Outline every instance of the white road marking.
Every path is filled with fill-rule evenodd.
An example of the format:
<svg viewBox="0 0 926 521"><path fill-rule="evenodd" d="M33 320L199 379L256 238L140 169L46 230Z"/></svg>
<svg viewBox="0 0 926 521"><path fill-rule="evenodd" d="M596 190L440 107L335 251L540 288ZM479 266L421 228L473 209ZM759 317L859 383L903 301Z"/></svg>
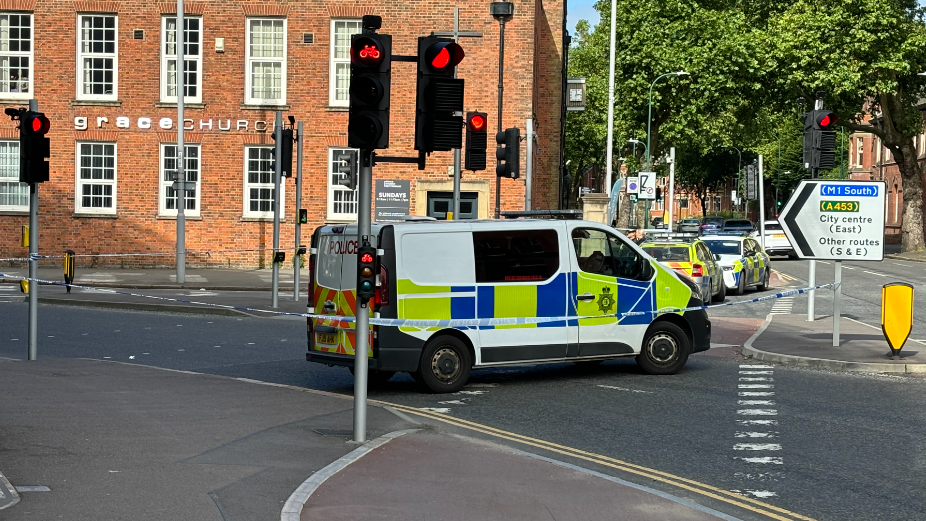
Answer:
<svg viewBox="0 0 926 521"><path fill-rule="evenodd" d="M449 400L447 401L441 401L437 403L443 404L447 404L464 405L467 403L461 400Z"/></svg>
<svg viewBox="0 0 926 521"><path fill-rule="evenodd" d="M905 264L897 262L892 262L892 264L905 267L914 267L911 265Z"/></svg>
<svg viewBox="0 0 926 521"><path fill-rule="evenodd" d="M771 409L741 409L737 410L737 414L751 416L774 416L778 414L777 410Z"/></svg>
<svg viewBox="0 0 926 521"><path fill-rule="evenodd" d="M765 472L753 473L735 472L734 477L745 479L764 481L769 480L776 481L780 478L784 477L784 472Z"/></svg>
<svg viewBox="0 0 926 521"><path fill-rule="evenodd" d="M178 352L183 352L186 350L184 349L178 349Z"/></svg>
<svg viewBox="0 0 926 521"><path fill-rule="evenodd" d="M738 366L741 369L774 369L774 366L768 365L758 365L746 364L742 364Z"/></svg>
<svg viewBox="0 0 926 521"><path fill-rule="evenodd" d="M830 262L824 261L816 261L822 264L826 264L827 265L831 264Z"/></svg>
<svg viewBox="0 0 926 521"><path fill-rule="evenodd" d="M616 386L602 385L597 386L603 388L635 393L648 394L653 394L652 392L621 387Z"/></svg>
<svg viewBox="0 0 926 521"><path fill-rule="evenodd" d="M764 375L769 374L767 375L773 374L773 371L767 370L763 370L765 371L739 371L739 374L744 375Z"/></svg>
<svg viewBox="0 0 926 521"><path fill-rule="evenodd" d="M773 378L763 377L740 377L739 380L742 381L774 381L774 379Z"/></svg>
<svg viewBox="0 0 926 521"><path fill-rule="evenodd" d="M774 385L762 384L739 384L739 389L769 389L774 388Z"/></svg>
<svg viewBox="0 0 926 521"><path fill-rule="evenodd" d="M751 397L770 396L774 396L775 392L761 392L763 391L753 392L746 391L744 392L739 392L738 395L742 397Z"/></svg>
<svg viewBox="0 0 926 521"><path fill-rule="evenodd" d="M853 270L858 269L850 266L843 266L843 268L849 270Z"/></svg>
<svg viewBox="0 0 926 521"><path fill-rule="evenodd" d="M778 433L776 432L763 432L741 431L737 431L734 436L740 438L773 438L777 437Z"/></svg>
<svg viewBox="0 0 926 521"><path fill-rule="evenodd" d="M747 420L735 420L741 425L762 425L767 426L774 425L778 425L778 420L758 419L749 419Z"/></svg>
<svg viewBox="0 0 926 521"><path fill-rule="evenodd" d="M733 449L742 451L746 450L751 451L762 451L766 450L775 451L781 450L781 445L773 443L757 444L743 443L733 445Z"/></svg>
<svg viewBox="0 0 926 521"><path fill-rule="evenodd" d="M449 413L451 409L449 408L440 408L426 407L420 409L430 411L442 413Z"/></svg>
<svg viewBox="0 0 926 521"><path fill-rule="evenodd" d="M746 494L759 498L766 498L773 497L777 496L777 493L769 491L751 490L745 490Z"/></svg>
<svg viewBox="0 0 926 521"><path fill-rule="evenodd" d="M784 463L782 457L744 457L740 458L736 458L748 463L771 464L775 464L780 465Z"/></svg>
<svg viewBox="0 0 926 521"><path fill-rule="evenodd" d="M493 388L498 387L498 384L492 383L470 383L472 384L468 384L464 387L469 388Z"/></svg>
<svg viewBox="0 0 926 521"><path fill-rule="evenodd" d="M882 277L887 277L888 275L880 273L864 270L862 271L865 273L870 274Z"/></svg>
<svg viewBox="0 0 926 521"><path fill-rule="evenodd" d="M776 406L775 402L770 400L739 400L737 405L744 406L754 406L758 405L765 406Z"/></svg>
<svg viewBox="0 0 926 521"><path fill-rule="evenodd" d="M135 359L135 355L130 355L129 358L131 360Z"/></svg>
<svg viewBox="0 0 926 521"><path fill-rule="evenodd" d="M143 352L142 355L148 355L151 353L147 352Z"/></svg>
<svg viewBox="0 0 926 521"><path fill-rule="evenodd" d="M110 359L112 358L108 356L106 356L102 358L106 359Z"/></svg>
<svg viewBox="0 0 926 521"><path fill-rule="evenodd" d="M465 390L461 390L456 393L452 393L454 394L479 395L485 394L489 391L479 391Z"/></svg>
<svg viewBox="0 0 926 521"><path fill-rule="evenodd" d="M52 490L46 486L15 486L16 491L21 493L24 492L49 492Z"/></svg>

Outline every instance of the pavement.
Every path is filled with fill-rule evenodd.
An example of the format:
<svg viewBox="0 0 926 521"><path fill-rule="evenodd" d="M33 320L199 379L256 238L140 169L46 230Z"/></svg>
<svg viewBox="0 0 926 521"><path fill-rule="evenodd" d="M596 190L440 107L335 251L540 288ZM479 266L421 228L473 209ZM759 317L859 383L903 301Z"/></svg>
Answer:
<svg viewBox="0 0 926 521"><path fill-rule="evenodd" d="M763 325L743 346L743 354L761 360L822 369L882 373L917 373L926 375L926 344L915 340L908 340L898 359L892 359L890 349L880 329L847 317L840 317L840 340L838 348L833 346L833 316L817 316L813 322L808 322L804 314L770 314Z"/></svg>
<svg viewBox="0 0 926 521"><path fill-rule="evenodd" d="M0 470L20 492L19 504L0 504L4 521L58 518L108 520L131 519L300 520L409 519L618 519L627 521L740 519L698 503L545 456L527 453L490 441L464 436L447 426L419 421L388 407L368 407L368 444L351 443L352 401L348 396L250 380L86 359L50 358L27 362L0 358L5 387L0 406Z"/></svg>

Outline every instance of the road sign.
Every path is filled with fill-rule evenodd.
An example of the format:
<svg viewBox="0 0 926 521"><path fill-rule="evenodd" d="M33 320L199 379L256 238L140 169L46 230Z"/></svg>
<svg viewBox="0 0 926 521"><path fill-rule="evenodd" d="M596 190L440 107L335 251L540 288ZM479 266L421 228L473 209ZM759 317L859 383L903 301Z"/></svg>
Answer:
<svg viewBox="0 0 926 521"><path fill-rule="evenodd" d="M628 194L639 194L639 178L635 176L629 176L628 179L628 186L627 190Z"/></svg>
<svg viewBox="0 0 926 521"><path fill-rule="evenodd" d="M757 168L753 165L748 165L746 168L746 184L747 200L757 200Z"/></svg>
<svg viewBox="0 0 926 521"><path fill-rule="evenodd" d="M639 172L639 199L643 199L656 200L656 172Z"/></svg>
<svg viewBox="0 0 926 521"><path fill-rule="evenodd" d="M869 260L878 261L883 260L885 195L885 183L880 181L845 181L816 179L802 181L791 199L782 211L779 220L797 255L802 258L828 260Z"/></svg>

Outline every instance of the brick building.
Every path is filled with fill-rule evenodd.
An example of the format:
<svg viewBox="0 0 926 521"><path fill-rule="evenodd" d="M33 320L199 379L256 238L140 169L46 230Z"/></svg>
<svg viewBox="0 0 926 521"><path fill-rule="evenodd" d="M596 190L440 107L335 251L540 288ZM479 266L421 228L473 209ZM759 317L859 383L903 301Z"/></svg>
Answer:
<svg viewBox="0 0 926 521"><path fill-rule="evenodd" d="M367 13L383 16L382 32L392 34L394 54L416 54L417 37L453 28L453 6L419 1L385 0L370 8L351 0L251 1L185 1L188 83L185 99L185 137L188 173L197 186L187 205L186 243L188 251L261 249L272 246L272 177L269 171L272 126L276 109L305 123L303 205L308 210L309 226L303 226L303 244L317 224L356 220L356 194L333 182L336 157L346 151L349 35L360 31L360 18ZM173 252L175 245L176 198L170 186L170 172L176 168L176 6L173 2L0 0L0 101L6 107L23 107L33 96L51 121L51 181L40 185L40 252L58 253L67 248L83 253ZM564 0L514 0L515 17L506 24L504 113L503 127L525 128L525 120L533 117L536 136L533 163L533 207L555 208L558 201ZM460 39L467 55L457 70L466 81L465 109L489 113L488 129L496 128L499 26L489 13L488 3L462 2L460 7L460 31L482 32L483 36ZM19 245L20 227L28 222L28 188L17 183L18 134L12 121L0 124L0 257L21 257L27 251ZM440 214L452 188L452 153L434 153L422 172L412 165L383 164L374 168L374 179L410 181L409 214ZM393 64L390 156L413 156L415 64L398 62ZM489 168L484 173L463 172L464 213L472 217L491 217L495 207L495 174L490 131ZM222 253L209 257L188 255L188 264L255 267L270 254ZM292 252L295 214L295 177L284 181L281 246ZM523 210L525 182L502 179L502 210ZM113 260L125 264L172 264L171 256Z"/></svg>

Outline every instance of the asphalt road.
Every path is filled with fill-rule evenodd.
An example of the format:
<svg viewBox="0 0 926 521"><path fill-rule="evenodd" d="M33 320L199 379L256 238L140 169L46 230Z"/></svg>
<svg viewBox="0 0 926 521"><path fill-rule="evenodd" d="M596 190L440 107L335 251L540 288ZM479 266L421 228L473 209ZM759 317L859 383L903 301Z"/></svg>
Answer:
<svg viewBox="0 0 926 521"><path fill-rule="evenodd" d="M465 392L451 396L420 393L407 375L398 375L381 389L370 390L371 398L441 411L450 415L650 467L758 498L819 520L922 519L926 501L920 485L926 480L926 441L921 433L926 420L926 379L840 374L780 367L755 369L741 366L756 364L724 355L721 348L692 357L686 370L677 376L655 377L642 374L631 360L609 362L589 371L567 364L476 371ZM40 318L39 357L87 357L249 378L351 394L353 383L349 371L305 362L305 323L297 318L268 319L101 310L42 305ZM844 272L846 312L868 322L876 319L879 286L904 272L905 266L880 265L897 271L881 276L869 265ZM741 412L743 371L761 371L764 384L774 385L775 412L773 424L748 424L754 418ZM0 303L0 357L25 357L27 306L20 302ZM764 318L774 305L773 301L714 309L715 328L741 320ZM796 279L807 263L774 259L774 268ZM803 296L793 300L794 312L802 312ZM781 286L800 287L801 280L783 280ZM828 308L823 295L816 305L821 314ZM743 339L752 330L727 332ZM922 317L919 313L915 334L923 331ZM741 300L767 294L750 291ZM827 281L822 266L817 281Z"/></svg>

